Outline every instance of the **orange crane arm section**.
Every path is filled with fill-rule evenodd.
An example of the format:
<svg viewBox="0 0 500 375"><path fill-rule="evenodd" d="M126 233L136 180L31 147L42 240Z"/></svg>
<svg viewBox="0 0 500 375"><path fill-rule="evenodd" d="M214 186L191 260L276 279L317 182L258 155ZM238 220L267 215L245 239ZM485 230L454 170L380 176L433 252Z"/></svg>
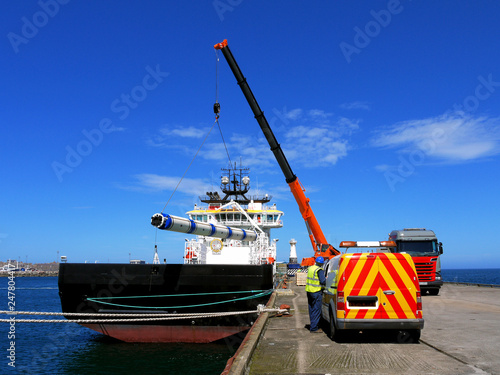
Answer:
<svg viewBox="0 0 500 375"><path fill-rule="evenodd" d="M303 218L307 225L310 238L313 249L317 250L319 244L327 244L327 241L310 205L310 199L305 196L304 190L298 178L289 184L290 189L298 205Z"/></svg>

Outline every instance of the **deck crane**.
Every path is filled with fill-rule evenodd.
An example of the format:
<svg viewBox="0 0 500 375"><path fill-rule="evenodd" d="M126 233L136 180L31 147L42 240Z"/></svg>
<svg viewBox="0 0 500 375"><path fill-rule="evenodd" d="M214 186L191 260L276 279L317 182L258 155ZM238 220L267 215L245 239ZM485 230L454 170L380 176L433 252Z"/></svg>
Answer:
<svg viewBox="0 0 500 375"><path fill-rule="evenodd" d="M217 50L221 50L239 85L257 120L284 175L298 206L307 228L310 240L314 250L314 257L304 258L301 263L302 266L306 266L313 265L317 256L322 256L327 259L341 253L328 243L310 205L309 200L305 195L305 191L296 175L293 172L284 154L271 129L267 120L259 106L247 82L233 56L228 46L227 39L213 47Z"/></svg>

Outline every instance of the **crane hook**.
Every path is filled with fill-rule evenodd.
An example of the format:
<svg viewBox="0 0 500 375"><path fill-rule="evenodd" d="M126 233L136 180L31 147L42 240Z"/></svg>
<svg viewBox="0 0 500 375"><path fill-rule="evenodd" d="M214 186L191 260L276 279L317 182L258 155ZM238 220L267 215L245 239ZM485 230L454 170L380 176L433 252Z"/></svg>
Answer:
<svg viewBox="0 0 500 375"><path fill-rule="evenodd" d="M218 120L220 111L220 105L217 101L215 104L214 102L213 108L216 119L217 120Z"/></svg>

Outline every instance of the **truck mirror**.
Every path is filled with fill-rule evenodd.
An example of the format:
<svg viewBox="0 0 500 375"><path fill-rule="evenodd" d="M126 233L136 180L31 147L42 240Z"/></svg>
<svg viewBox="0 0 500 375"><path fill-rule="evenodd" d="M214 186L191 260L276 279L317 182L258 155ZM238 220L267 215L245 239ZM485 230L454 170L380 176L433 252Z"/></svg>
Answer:
<svg viewBox="0 0 500 375"><path fill-rule="evenodd" d="M443 254L443 247L442 242L439 242L438 246L439 244L439 250L440 254Z"/></svg>

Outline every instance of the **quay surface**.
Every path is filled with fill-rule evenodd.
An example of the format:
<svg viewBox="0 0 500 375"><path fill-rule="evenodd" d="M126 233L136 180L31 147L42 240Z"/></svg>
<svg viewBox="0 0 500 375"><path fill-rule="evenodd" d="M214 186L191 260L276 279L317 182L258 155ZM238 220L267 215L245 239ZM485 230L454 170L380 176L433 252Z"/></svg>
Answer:
<svg viewBox="0 0 500 375"><path fill-rule="evenodd" d="M438 296L423 296L423 311L425 323L419 343L413 344L398 343L396 336L375 331L370 334L358 333L339 342L334 342L324 333L311 334L305 327L309 322L306 298L304 287L290 284L288 293L278 293L274 305L289 304L293 310L291 316L275 317L271 315L252 331L236 357L229 371L230 374L454 374L500 374L500 288L445 284Z"/></svg>

